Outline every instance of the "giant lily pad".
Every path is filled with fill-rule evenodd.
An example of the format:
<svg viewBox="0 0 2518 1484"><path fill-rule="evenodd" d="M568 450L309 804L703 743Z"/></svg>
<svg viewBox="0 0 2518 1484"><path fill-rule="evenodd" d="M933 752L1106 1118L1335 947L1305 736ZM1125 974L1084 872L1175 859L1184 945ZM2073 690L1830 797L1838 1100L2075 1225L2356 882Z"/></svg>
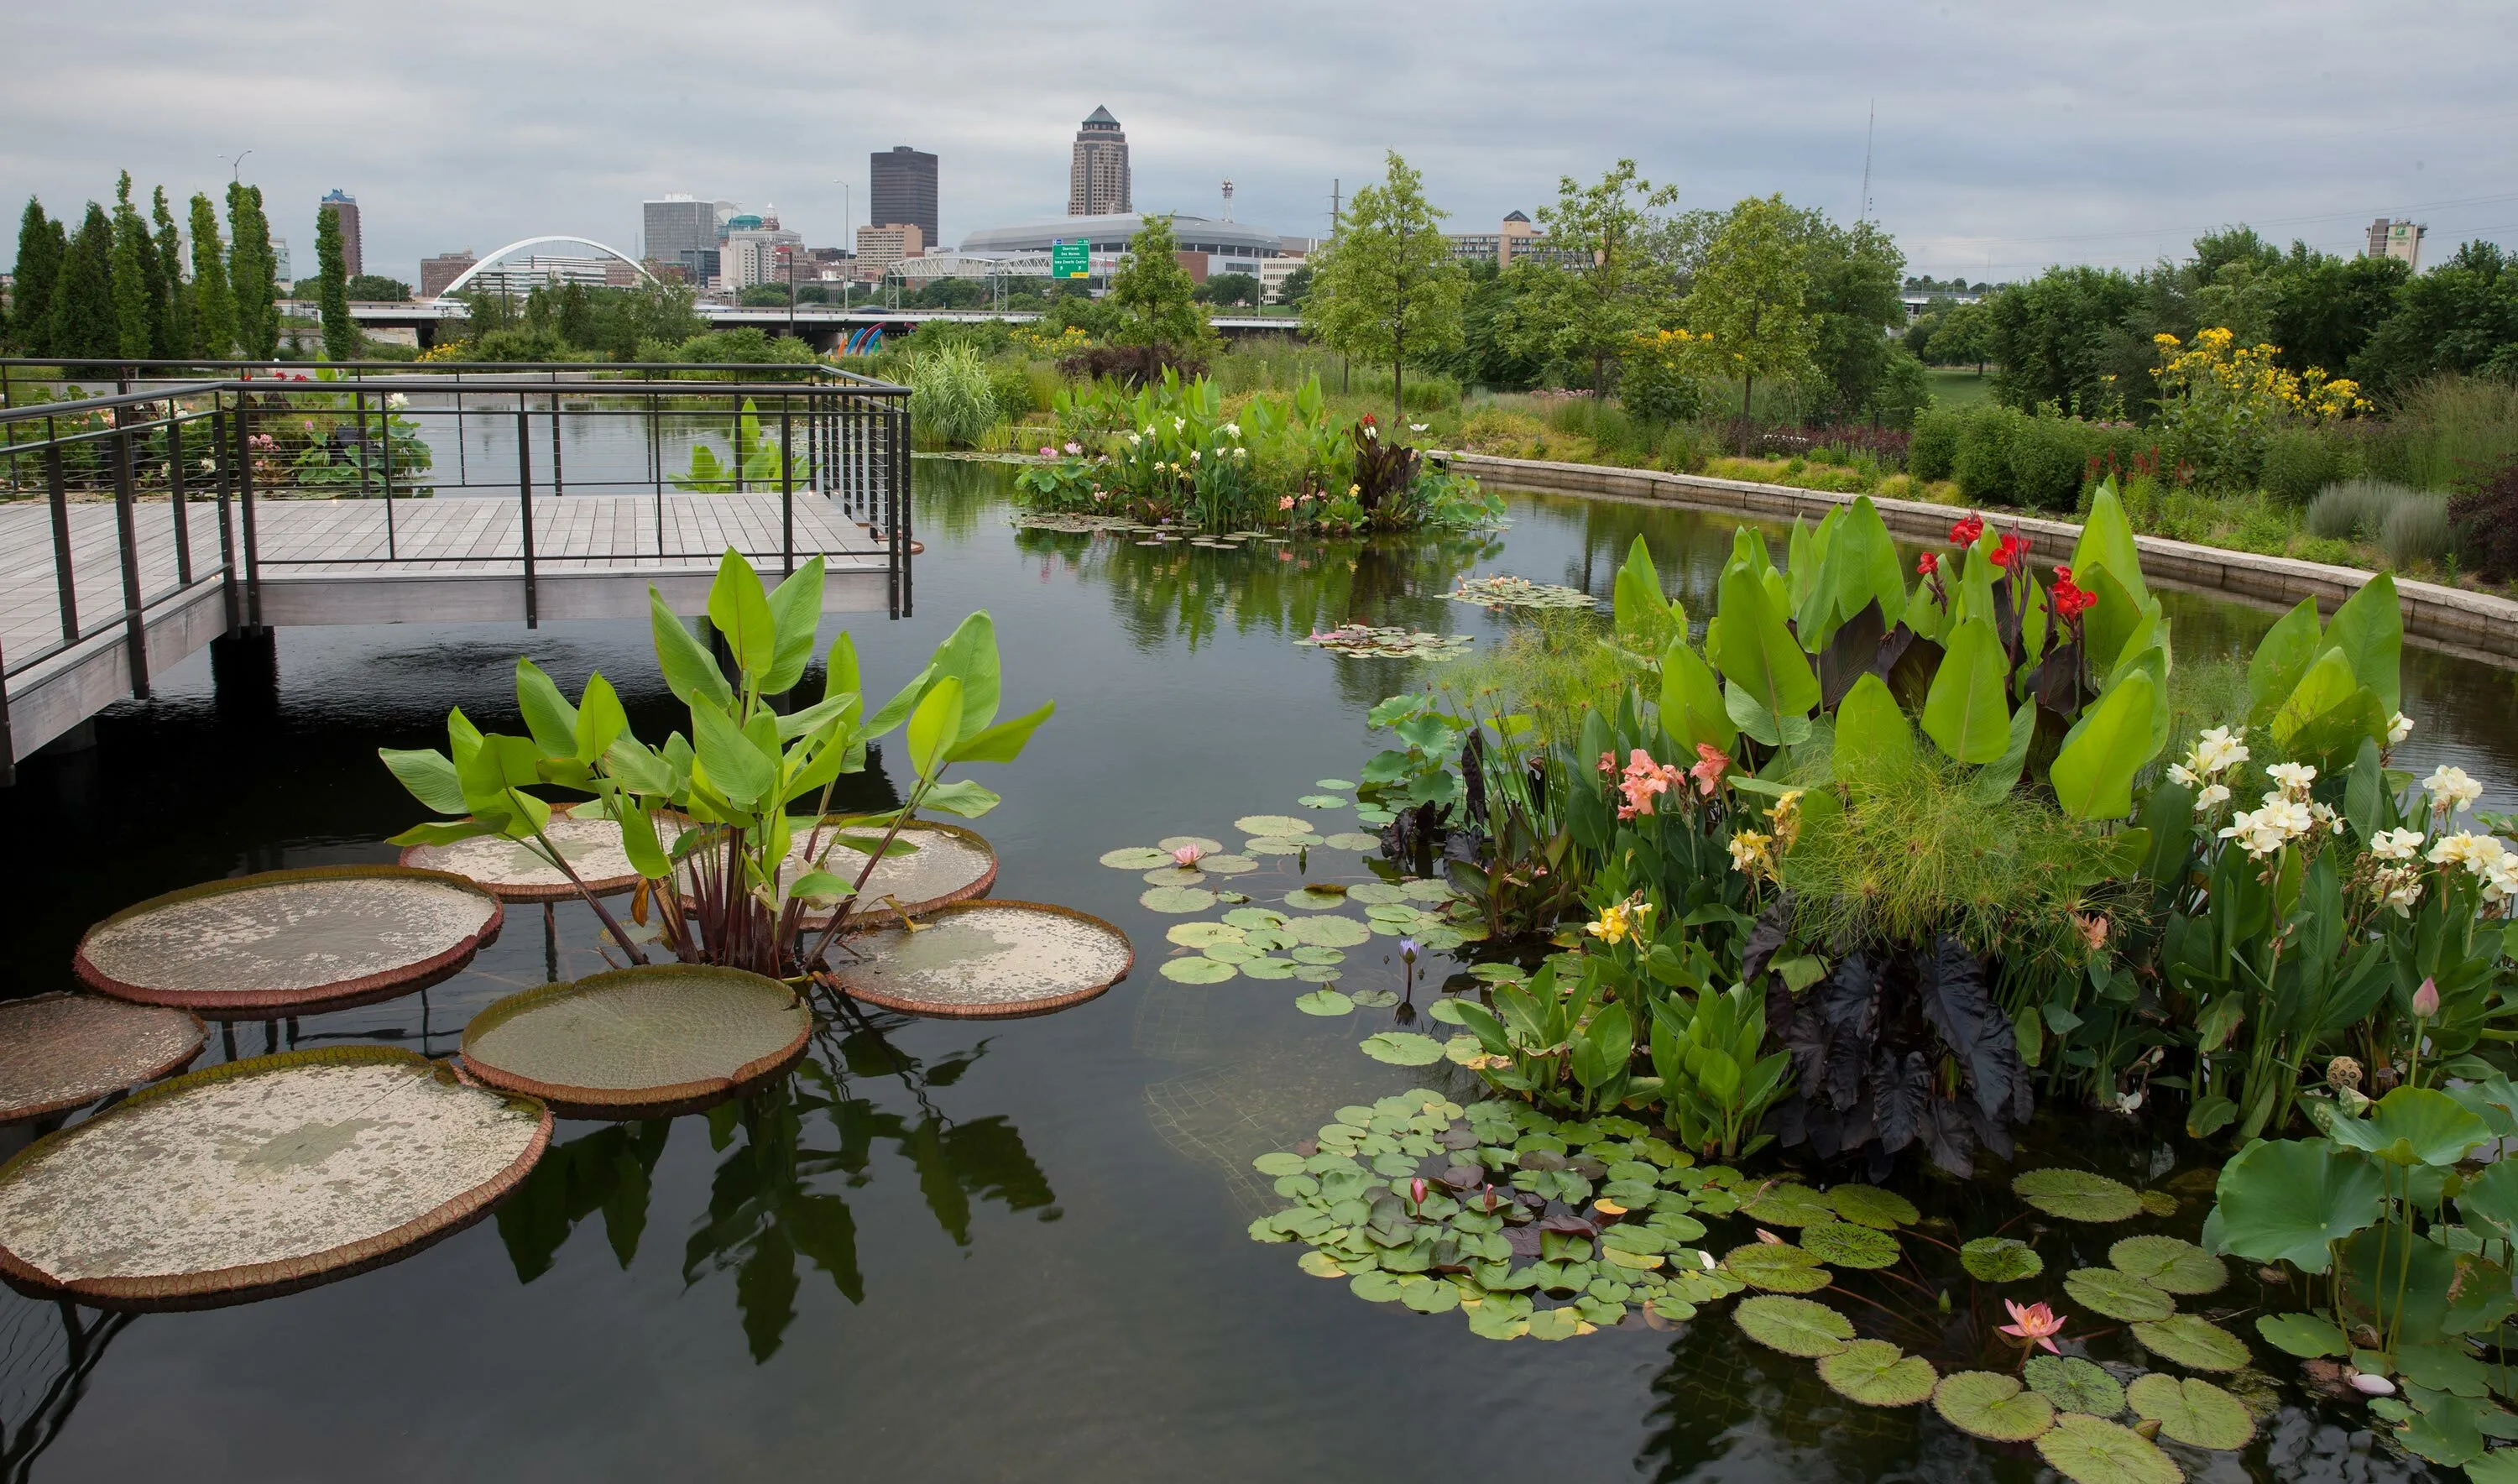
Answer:
<svg viewBox="0 0 2518 1484"><path fill-rule="evenodd" d="M412 991L457 972L503 925L503 908L492 893L459 876L396 866L355 865L282 870L206 883L125 907L89 930L72 960L79 977L92 987L124 1000L181 1007L213 1019L259 1019L367 1003Z"/></svg>
<svg viewBox="0 0 2518 1484"><path fill-rule="evenodd" d="M0 1003L0 1125L19 1123L65 1112L180 1069L197 1055L206 1037L202 1023L185 1011L71 992L53 992Z"/></svg>
<svg viewBox="0 0 2518 1484"><path fill-rule="evenodd" d="M811 1010L783 982L733 969L689 964L666 964L592 975L575 982L535 987L498 1000L472 1019L461 1039L465 1067L478 1080L501 1090L541 1099L562 1117L641 1118L698 1110L740 1094L779 1074L802 1057L812 1029Z"/></svg>
<svg viewBox="0 0 2518 1484"><path fill-rule="evenodd" d="M2059 1219L2097 1224L2106 1224L2126 1220L2143 1213L2139 1194L2117 1181L2086 1171L2056 1167L2024 1171L2013 1180L2013 1191L2034 1207Z"/></svg>
<svg viewBox="0 0 2518 1484"><path fill-rule="evenodd" d="M22 1288L113 1309L208 1307L290 1291L395 1260L470 1223L525 1176L547 1144L552 1115L538 1103L463 1083L449 1067L397 1048L355 1047L291 1053L225 1064L147 1088L94 1117L38 1141L0 1167L0 1272Z"/></svg>
<svg viewBox="0 0 2518 1484"><path fill-rule="evenodd" d="M2085 1358L2051 1355L2031 1355L2023 1365L2022 1375L2029 1387L2052 1402L2060 1411L2107 1418L2122 1412L2126 1404L2125 1388L2106 1370Z"/></svg>
<svg viewBox="0 0 2518 1484"><path fill-rule="evenodd" d="M483 835L446 845L417 845L403 850L399 861L404 866L449 873L472 880L506 901L540 901L575 897L578 886L544 857L538 847L496 835ZM584 815L554 810L543 832L587 890L599 895L629 891L641 879L625 851L619 823L589 809Z"/></svg>
<svg viewBox="0 0 2518 1484"><path fill-rule="evenodd" d="M1813 1360L1843 1352L1855 1335L1851 1322L1828 1306L1804 1299L1762 1294L1743 1300L1734 1311L1735 1324L1752 1339L1780 1353Z"/></svg>
<svg viewBox="0 0 2518 1484"><path fill-rule="evenodd" d="M2050 1465L2076 1484L2180 1484L2185 1476L2175 1463L2152 1443L2121 1424L2077 1415L2059 1419L2052 1429L2036 1439L2038 1451Z"/></svg>
<svg viewBox="0 0 2518 1484"><path fill-rule="evenodd" d="M2243 1448L2254 1436L2255 1424L2245 1406L2224 1389L2200 1378L2181 1378L2154 1372L2136 1378L2126 1390L2132 1410L2145 1419L2158 1423L2161 1435L2190 1447L2226 1451Z"/></svg>
<svg viewBox="0 0 2518 1484"><path fill-rule="evenodd" d="M1962 1264L1972 1277L1986 1283L2019 1282L2033 1278L2043 1271L2043 1261L2029 1244L2015 1239L1983 1236L1962 1244L1960 1255Z"/></svg>
<svg viewBox="0 0 2518 1484"><path fill-rule="evenodd" d="M1108 923L1064 907L1012 901L980 900L954 904L932 914L921 928L890 927L852 938L847 945L862 956L836 966L831 977L840 988L859 1000L907 1013L947 1017L1007 1017L1044 1013L1092 999L1126 975L1134 961L1127 938Z"/></svg>
<svg viewBox="0 0 2518 1484"><path fill-rule="evenodd" d="M2215 1292L2225 1285L2229 1276L2224 1261L2193 1244L2166 1236L2141 1236L2120 1240L2109 1247L2108 1260L2112 1267L2143 1279L2167 1294L2199 1295Z"/></svg>
<svg viewBox="0 0 2518 1484"><path fill-rule="evenodd" d="M933 821L914 821L901 827L893 847L911 846L907 853L887 853L860 890L851 922L897 921L894 904L916 918L942 906L983 895L995 882L999 865L988 841L969 829ZM810 820L794 822L795 842L786 860L786 880L793 882L806 870L818 868L853 884L865 869L870 855L836 842L827 828L816 841ZM814 846L821 860L817 868L806 854L806 846ZM827 914L806 912L805 921L827 921ZM1155 866L1172 864L1168 855Z"/></svg>
<svg viewBox="0 0 2518 1484"><path fill-rule="evenodd" d="M2019 1380L2012 1375L1980 1372L1963 1372L1942 1377L1932 1394L1933 1407L1946 1421L1975 1437L1996 1442L2022 1442L2039 1437L2055 1425L2055 1409L2044 1396L2023 1389Z"/></svg>
<svg viewBox="0 0 2518 1484"><path fill-rule="evenodd" d="M1854 1339L1841 1351L1819 1358L1817 1368L1821 1380L1838 1393L1858 1404L1877 1407L1904 1407L1928 1401L1935 1389L1936 1375L1929 1361L1904 1355L1894 1344L1879 1339Z"/></svg>
<svg viewBox="0 0 2518 1484"><path fill-rule="evenodd" d="M2133 1324L2132 1334L2144 1348L2168 1361L2199 1372L2235 1372L2246 1366L2250 1357L2242 1340L2232 1332L2195 1315L2178 1314L2161 1321Z"/></svg>
<svg viewBox="0 0 2518 1484"><path fill-rule="evenodd" d="M2152 1321L2165 1319L2175 1312L2174 1299L2144 1280L2110 1267L2072 1270L2064 1279L2065 1290L2075 1302L2090 1310L2111 1318L2128 1321Z"/></svg>

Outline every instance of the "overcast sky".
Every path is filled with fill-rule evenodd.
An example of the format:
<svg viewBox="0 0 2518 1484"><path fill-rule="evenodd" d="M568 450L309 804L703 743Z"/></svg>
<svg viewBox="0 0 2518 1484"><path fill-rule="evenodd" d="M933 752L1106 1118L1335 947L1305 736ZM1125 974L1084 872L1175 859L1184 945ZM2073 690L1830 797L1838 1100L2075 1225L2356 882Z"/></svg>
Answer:
<svg viewBox="0 0 2518 1484"><path fill-rule="evenodd" d="M1552 199L1559 176L1594 177L1623 154L1697 207L1771 191L1848 218L1859 209L1867 111L1877 103L1871 210L1906 248L1912 272L2010 280L2059 260L2139 265L2231 220L2344 252L2381 213L2428 222L2427 261L2470 236L2518 240L2518 98L2507 89L2518 13L2508 0L2117 0L2113 2L1802 0L1757 6L1566 0L1157 5L1129 0L780 4L751 0L405 4L126 0L119 4L12 6L0 109L0 185L62 215L109 195L117 168L180 197L224 184L237 152L306 272L317 198L338 186L362 202L367 268L411 279L421 255L564 232L632 249L641 198L676 191L768 206L816 245L845 241L842 182L864 222L868 152L905 143L939 154L942 237L1063 213L1075 124L1098 104L1120 118L1132 146L1137 206L1215 215L1222 179L1237 183L1237 219L1291 235L1324 232L1333 179L1351 193L1399 149L1462 231Z"/></svg>

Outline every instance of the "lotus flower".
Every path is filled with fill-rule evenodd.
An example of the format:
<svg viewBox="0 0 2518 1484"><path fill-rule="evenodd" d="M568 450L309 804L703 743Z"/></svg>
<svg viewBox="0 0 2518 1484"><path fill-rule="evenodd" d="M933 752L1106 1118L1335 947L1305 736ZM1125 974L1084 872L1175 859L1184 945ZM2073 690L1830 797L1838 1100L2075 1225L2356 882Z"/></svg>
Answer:
<svg viewBox="0 0 2518 1484"><path fill-rule="evenodd" d="M1175 850L1171 854L1178 866L1184 869L1194 869L1205 852L1197 845L1185 845Z"/></svg>
<svg viewBox="0 0 2518 1484"><path fill-rule="evenodd" d="M1756 1235L1761 1244L1780 1245L1784 1244L1782 1239L1769 1231L1761 1228L1756 1229Z"/></svg>
<svg viewBox="0 0 2518 1484"><path fill-rule="evenodd" d="M2018 1338L2026 1346L2041 1346L2050 1352L2060 1355L2060 1349L2052 1338L2062 1331L2063 1324L2062 1317L2055 1315L2048 1304L2041 1302L2024 1306L2013 1301L2005 1300L2006 1307L2015 1321L2014 1325L1999 1327L2000 1331Z"/></svg>
<svg viewBox="0 0 2518 1484"><path fill-rule="evenodd" d="M1421 1206L1426 1200L1428 1187L1426 1182L1421 1176L1411 1181L1411 1194L1413 1204Z"/></svg>

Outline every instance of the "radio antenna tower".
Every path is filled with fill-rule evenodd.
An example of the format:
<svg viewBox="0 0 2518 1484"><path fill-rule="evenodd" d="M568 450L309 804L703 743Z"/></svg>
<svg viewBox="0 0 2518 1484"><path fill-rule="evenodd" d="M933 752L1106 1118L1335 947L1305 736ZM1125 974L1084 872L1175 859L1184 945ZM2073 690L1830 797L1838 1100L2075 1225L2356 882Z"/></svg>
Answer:
<svg viewBox="0 0 2518 1484"><path fill-rule="evenodd" d="M1222 220L1226 223L1234 222L1233 203L1235 192L1234 182L1229 178L1222 181Z"/></svg>
<svg viewBox="0 0 2518 1484"><path fill-rule="evenodd" d="M1876 126L1876 98L1871 101L1866 128L1866 151L1858 216L1858 221L1867 221L1873 207L1870 189L1873 157L1873 143Z"/></svg>

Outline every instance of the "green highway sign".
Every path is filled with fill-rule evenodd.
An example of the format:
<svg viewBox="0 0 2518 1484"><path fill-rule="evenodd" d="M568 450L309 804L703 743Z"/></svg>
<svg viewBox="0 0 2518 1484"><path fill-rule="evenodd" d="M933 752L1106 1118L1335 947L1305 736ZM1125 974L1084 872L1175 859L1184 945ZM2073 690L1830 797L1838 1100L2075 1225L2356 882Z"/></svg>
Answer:
<svg viewBox="0 0 2518 1484"><path fill-rule="evenodd" d="M1090 245L1088 241L1054 240L1051 248L1053 277L1061 279L1084 279L1090 276Z"/></svg>

